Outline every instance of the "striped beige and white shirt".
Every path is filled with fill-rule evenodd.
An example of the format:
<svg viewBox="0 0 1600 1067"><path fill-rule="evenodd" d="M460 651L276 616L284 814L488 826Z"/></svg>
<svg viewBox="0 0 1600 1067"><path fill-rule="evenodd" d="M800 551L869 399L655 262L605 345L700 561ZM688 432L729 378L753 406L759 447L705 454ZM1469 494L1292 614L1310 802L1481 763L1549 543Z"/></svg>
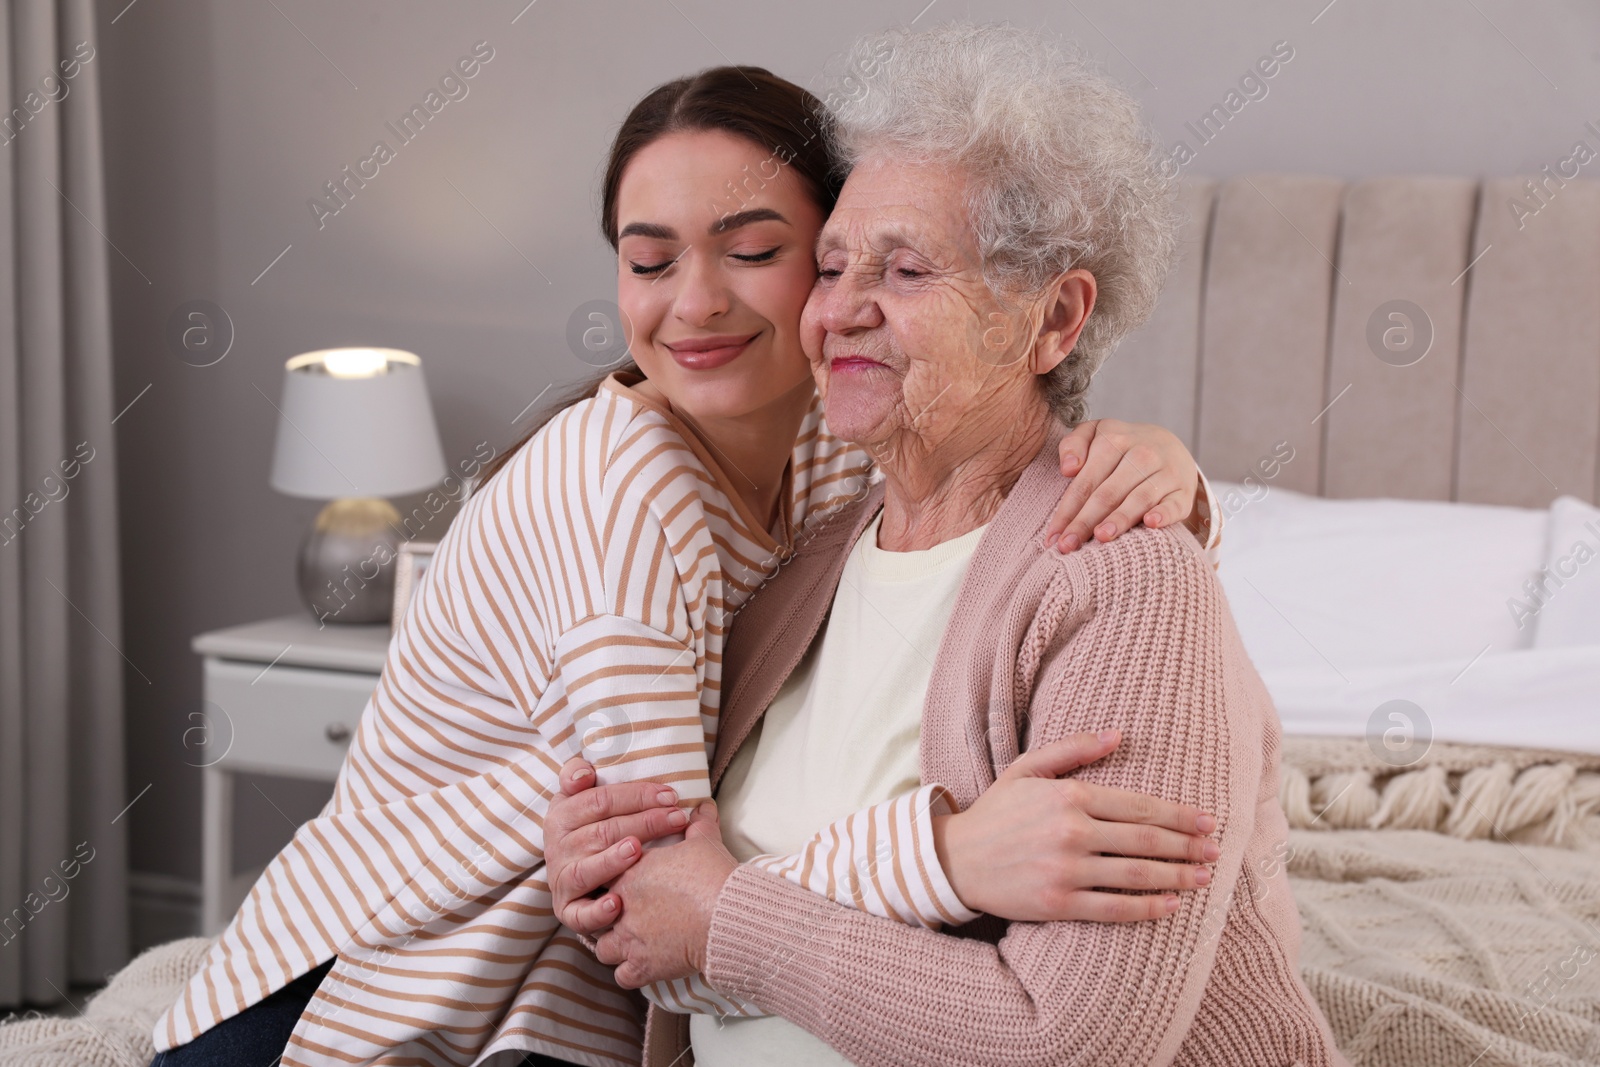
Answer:
<svg viewBox="0 0 1600 1067"><path fill-rule="evenodd" d="M639 779L670 782L688 803L709 795L707 765L716 738L722 646L733 615L816 521L865 490L872 473L867 454L828 435L814 401L792 455L776 532L754 518L703 445L667 410L613 375L594 398L562 411L470 499L445 535L398 630L327 807L273 860L184 992L154 1026L157 1051L180 1045L337 955L281 1059L285 1067L343 1064L471 1065L507 1050L532 1050L595 1066L639 1062L643 1008L553 915L543 861L542 820L563 762L580 751L598 765L600 782ZM974 918L952 891L934 852L930 817L950 809L943 787L928 785L819 830L801 862L771 861L796 882L862 910L930 927ZM756 1013L696 979L653 988L650 999L675 1010Z"/></svg>

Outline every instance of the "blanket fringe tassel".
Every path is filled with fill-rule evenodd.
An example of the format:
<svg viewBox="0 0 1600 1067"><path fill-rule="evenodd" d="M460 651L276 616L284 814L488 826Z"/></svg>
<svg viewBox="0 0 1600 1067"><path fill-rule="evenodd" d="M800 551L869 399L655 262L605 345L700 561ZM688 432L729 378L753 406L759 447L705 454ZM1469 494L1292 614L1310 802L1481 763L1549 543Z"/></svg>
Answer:
<svg viewBox="0 0 1600 1067"><path fill-rule="evenodd" d="M1494 839L1563 847L1580 847L1600 841L1600 773L1581 771L1570 763L1539 764L1516 771L1509 763L1497 762L1462 772L1449 772L1437 765L1387 775L1379 782L1369 770L1330 772L1310 778L1303 769L1286 763L1281 766L1280 800L1291 829L1414 829L1439 831L1462 839Z"/></svg>

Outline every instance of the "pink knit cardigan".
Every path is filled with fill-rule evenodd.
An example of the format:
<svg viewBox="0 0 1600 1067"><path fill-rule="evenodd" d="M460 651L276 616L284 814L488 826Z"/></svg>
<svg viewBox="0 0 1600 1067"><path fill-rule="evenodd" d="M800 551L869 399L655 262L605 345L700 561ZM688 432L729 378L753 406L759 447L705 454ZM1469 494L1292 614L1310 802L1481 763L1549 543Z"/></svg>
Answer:
<svg viewBox="0 0 1600 1067"><path fill-rule="evenodd" d="M1080 731L1119 727L1124 740L1111 756L1073 773L1073 777L1193 804L1217 814L1222 853L1209 886L1180 894L1180 908L1168 918L1136 923L978 921L940 934L849 910L747 863L732 873L716 903L707 954L710 983L797 1023L863 1067L972 1067L1051 1064L1347 1067L1323 1015L1298 975L1299 918L1284 871L1289 832L1277 800L1280 724L1264 685L1249 661L1212 568L1188 531L1140 529L1064 556L1042 547L1042 527L1065 486L1057 467L1057 431L1013 487L978 544L940 648L924 706L920 754L922 781L946 784L964 809L1023 751ZM850 548L881 505L881 488L839 512L740 612L725 654L722 726L713 767L714 784L820 629ZM687 1018L650 1009L645 1067L686 1067Z"/></svg>

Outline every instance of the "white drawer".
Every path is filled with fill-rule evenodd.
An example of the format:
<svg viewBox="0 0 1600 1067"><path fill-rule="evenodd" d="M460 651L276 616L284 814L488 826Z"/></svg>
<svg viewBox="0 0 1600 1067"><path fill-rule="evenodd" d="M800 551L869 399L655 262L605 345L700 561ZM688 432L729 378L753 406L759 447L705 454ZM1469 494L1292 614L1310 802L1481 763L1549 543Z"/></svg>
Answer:
<svg viewBox="0 0 1600 1067"><path fill-rule="evenodd" d="M336 777L354 731L379 678L373 674L274 665L263 674L263 664L206 658L204 684L213 742L223 753L206 759L219 768L331 780Z"/></svg>

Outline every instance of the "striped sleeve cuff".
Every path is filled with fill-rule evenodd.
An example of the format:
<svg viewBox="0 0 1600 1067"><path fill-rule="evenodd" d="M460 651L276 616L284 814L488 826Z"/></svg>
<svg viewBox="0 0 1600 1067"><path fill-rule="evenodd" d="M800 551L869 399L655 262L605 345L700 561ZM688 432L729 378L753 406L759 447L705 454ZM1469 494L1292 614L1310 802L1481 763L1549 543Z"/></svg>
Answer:
<svg viewBox="0 0 1600 1067"><path fill-rule="evenodd" d="M837 820L814 835L801 850L786 856L758 856L750 863L833 901L876 916L933 929L946 925L961 925L980 916L961 903L939 861L933 837L932 817L955 812L954 800L943 786L932 784Z"/></svg>
<svg viewBox="0 0 1600 1067"><path fill-rule="evenodd" d="M1200 520L1204 533L1202 544L1207 559L1215 569L1220 564L1220 546L1224 515L1215 497L1211 486L1203 471L1198 471L1201 493L1196 505L1201 512Z"/></svg>
<svg viewBox="0 0 1600 1067"><path fill-rule="evenodd" d="M743 1000L726 996L716 990L699 974L690 977L652 983L642 988L641 992L650 1003L663 1010L679 1014L702 1014L744 1017L754 1017L766 1014L753 1004Z"/></svg>

